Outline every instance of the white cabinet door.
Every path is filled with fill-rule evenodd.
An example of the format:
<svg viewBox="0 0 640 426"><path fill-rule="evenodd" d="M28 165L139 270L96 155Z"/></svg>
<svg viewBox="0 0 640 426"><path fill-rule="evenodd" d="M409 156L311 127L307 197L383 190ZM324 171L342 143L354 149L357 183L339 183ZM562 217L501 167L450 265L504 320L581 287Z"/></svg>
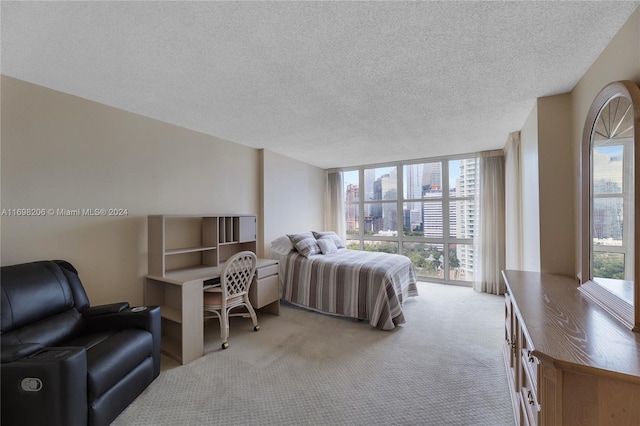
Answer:
<svg viewBox="0 0 640 426"><path fill-rule="evenodd" d="M256 241L257 231L256 216L240 216L239 219L239 242L242 243L247 242Z"/></svg>

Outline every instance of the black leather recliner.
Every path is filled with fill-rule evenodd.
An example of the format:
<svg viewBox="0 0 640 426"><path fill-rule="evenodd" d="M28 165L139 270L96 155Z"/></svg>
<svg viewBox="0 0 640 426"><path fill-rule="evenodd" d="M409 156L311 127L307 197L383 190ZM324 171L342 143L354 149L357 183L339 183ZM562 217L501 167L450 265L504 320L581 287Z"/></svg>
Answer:
<svg viewBox="0 0 640 426"><path fill-rule="evenodd" d="M1 267L1 425L108 425L160 374L160 307L130 308L127 302L91 307L75 267L64 261L41 261Z"/></svg>

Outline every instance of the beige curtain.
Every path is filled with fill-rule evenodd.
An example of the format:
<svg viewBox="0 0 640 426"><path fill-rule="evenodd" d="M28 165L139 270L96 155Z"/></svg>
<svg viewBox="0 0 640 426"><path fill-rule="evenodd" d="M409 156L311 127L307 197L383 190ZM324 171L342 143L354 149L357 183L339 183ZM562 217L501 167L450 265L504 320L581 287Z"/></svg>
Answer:
<svg viewBox="0 0 640 426"><path fill-rule="evenodd" d="M505 186L504 157L501 150L482 153L479 162L479 180L477 196L479 223L476 235L476 269L474 279L474 290L495 294L504 294L505 286L501 273L505 265Z"/></svg>
<svg viewBox="0 0 640 426"><path fill-rule="evenodd" d="M346 239L346 230L344 204L343 178L341 169L330 169L326 171L325 198L325 213L324 218L325 226L325 230L333 231L343 239Z"/></svg>
<svg viewBox="0 0 640 426"><path fill-rule="evenodd" d="M523 258L522 195L522 173L520 132L514 132L510 134L505 147L505 208L506 214L505 218L506 234L505 248L506 250L506 269L510 269L519 270L523 269Z"/></svg>

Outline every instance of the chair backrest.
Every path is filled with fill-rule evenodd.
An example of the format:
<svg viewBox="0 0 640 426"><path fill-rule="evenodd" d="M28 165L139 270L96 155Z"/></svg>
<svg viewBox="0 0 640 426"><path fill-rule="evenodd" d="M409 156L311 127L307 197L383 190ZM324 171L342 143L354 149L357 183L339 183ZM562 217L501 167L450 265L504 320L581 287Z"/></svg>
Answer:
<svg viewBox="0 0 640 426"><path fill-rule="evenodd" d="M85 291L74 267L66 261L39 261L3 267L0 270L1 300L1 326L2 344L15 344L24 342L41 343L46 346L52 346L63 340L68 339L81 328L80 312L90 305Z"/></svg>
<svg viewBox="0 0 640 426"><path fill-rule="evenodd" d="M223 269L221 276L221 286L227 298L242 295L248 292L251 283L256 270L257 258L254 252L248 251L242 251L231 256L227 261Z"/></svg>

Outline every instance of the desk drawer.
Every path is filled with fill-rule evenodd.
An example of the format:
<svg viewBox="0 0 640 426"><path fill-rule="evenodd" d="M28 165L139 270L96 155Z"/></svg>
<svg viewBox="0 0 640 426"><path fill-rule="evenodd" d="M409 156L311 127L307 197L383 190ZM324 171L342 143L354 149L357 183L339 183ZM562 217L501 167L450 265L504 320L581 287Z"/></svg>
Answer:
<svg viewBox="0 0 640 426"><path fill-rule="evenodd" d="M276 301L279 300L279 285L278 274L274 275L271 275L261 279L254 280L250 289L249 296L252 306L257 309Z"/></svg>
<svg viewBox="0 0 640 426"><path fill-rule="evenodd" d="M268 276L278 274L278 265L276 262L276 264L264 266L264 267L257 268L256 273L257 279L261 279Z"/></svg>

